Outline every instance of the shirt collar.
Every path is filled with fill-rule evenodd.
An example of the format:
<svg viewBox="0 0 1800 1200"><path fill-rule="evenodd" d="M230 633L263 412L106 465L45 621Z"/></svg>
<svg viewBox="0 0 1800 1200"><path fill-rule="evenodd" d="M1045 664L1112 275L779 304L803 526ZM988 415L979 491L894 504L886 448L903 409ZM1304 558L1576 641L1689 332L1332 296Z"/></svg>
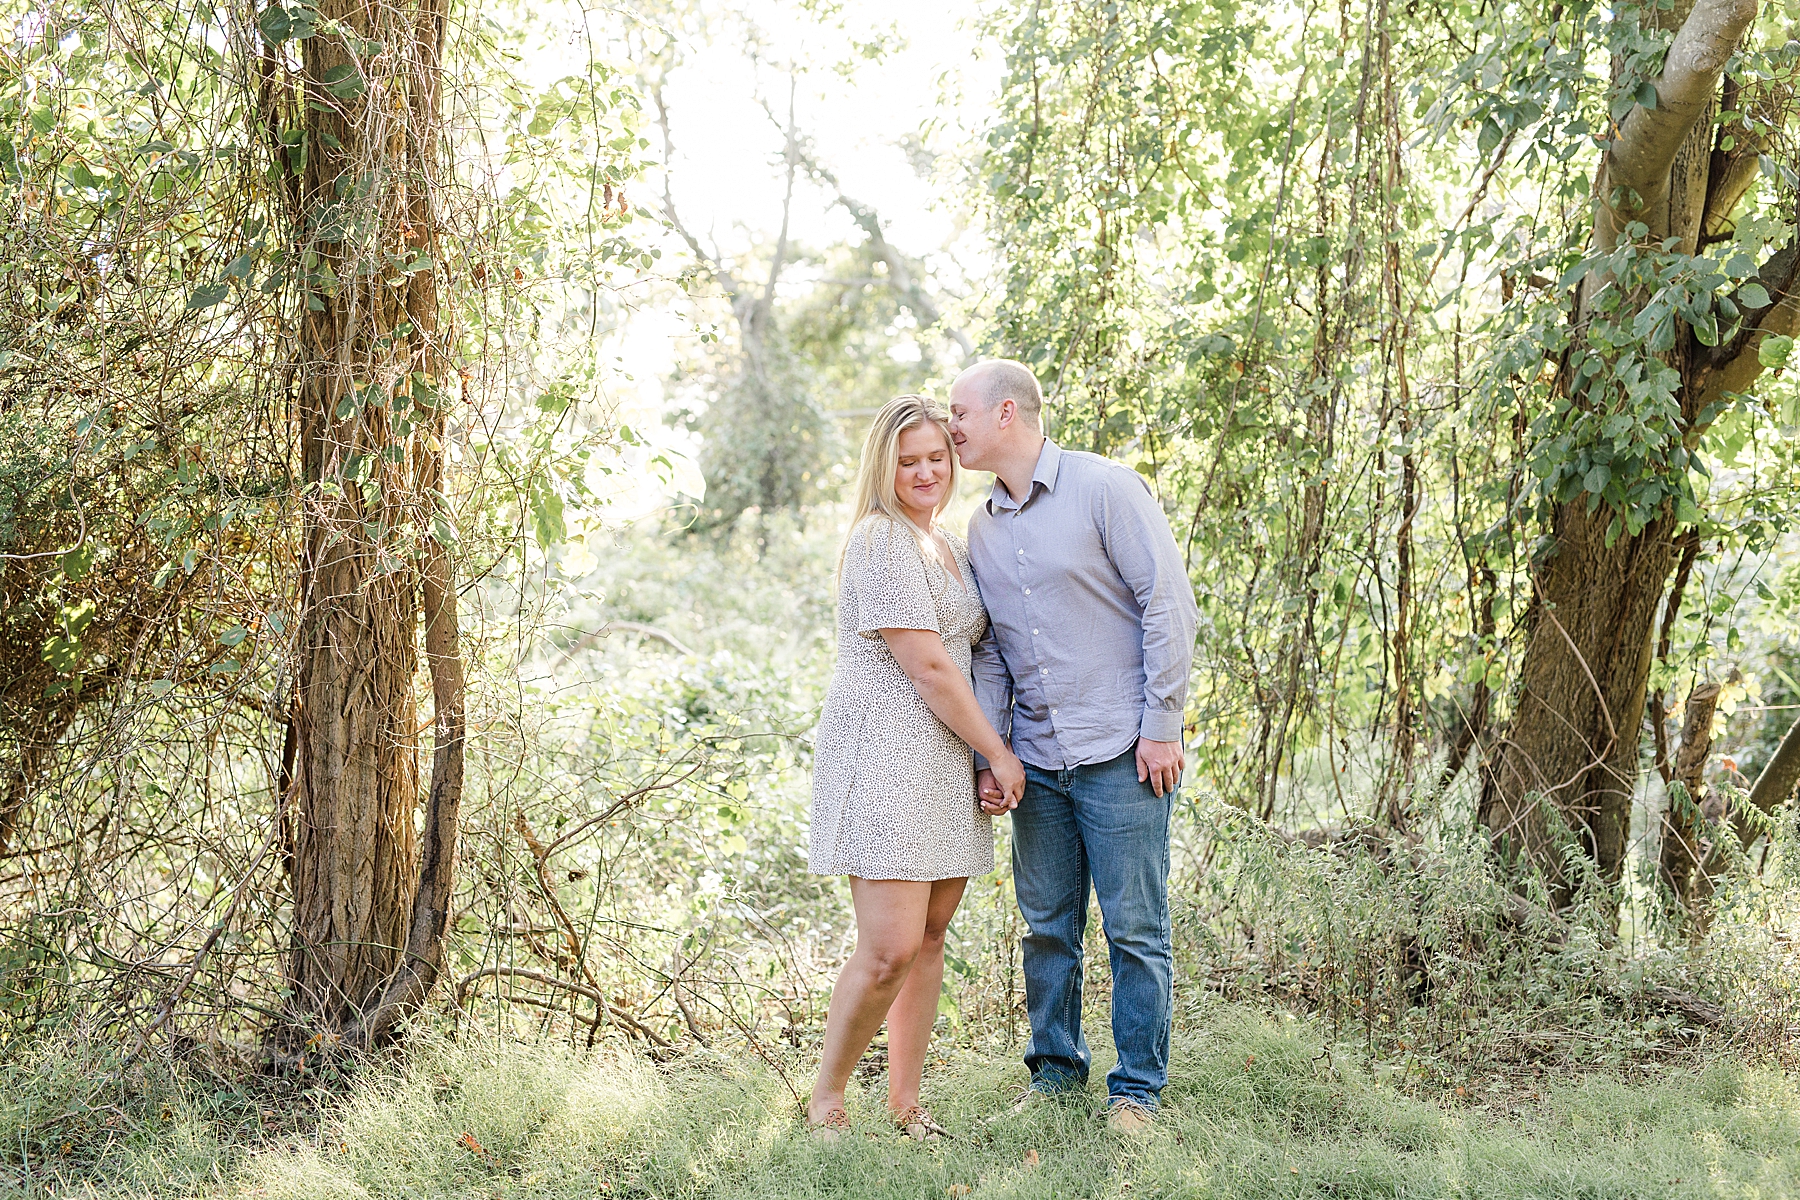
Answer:
<svg viewBox="0 0 1800 1200"><path fill-rule="evenodd" d="M1053 492L1063 453L1062 449L1046 437L1035 467L1026 501L1035 495L1038 485L1042 485L1045 491ZM1011 509L1022 507L1022 502L1015 505L1003 481L996 475L987 503L990 516L996 506Z"/></svg>

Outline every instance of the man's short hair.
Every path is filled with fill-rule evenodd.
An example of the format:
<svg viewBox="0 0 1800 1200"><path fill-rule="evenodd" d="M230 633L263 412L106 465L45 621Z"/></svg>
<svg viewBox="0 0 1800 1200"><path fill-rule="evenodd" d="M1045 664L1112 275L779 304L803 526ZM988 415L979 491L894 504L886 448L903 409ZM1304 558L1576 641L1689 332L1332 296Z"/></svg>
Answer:
<svg viewBox="0 0 1800 1200"><path fill-rule="evenodd" d="M1040 421L1043 398L1040 384L1034 373L1024 363L1009 359L988 359L972 365L959 376L958 382L963 382L986 409L990 410L1006 399L1013 399L1020 414L1034 421Z"/></svg>

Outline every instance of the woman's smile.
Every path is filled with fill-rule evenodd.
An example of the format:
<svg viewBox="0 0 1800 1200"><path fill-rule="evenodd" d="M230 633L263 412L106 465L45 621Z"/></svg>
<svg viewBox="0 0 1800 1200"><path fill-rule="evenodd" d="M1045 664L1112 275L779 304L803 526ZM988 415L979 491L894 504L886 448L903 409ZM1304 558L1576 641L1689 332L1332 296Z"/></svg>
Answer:
<svg viewBox="0 0 1800 1200"><path fill-rule="evenodd" d="M911 519L922 527L928 526L945 497L953 468L951 447L941 428L932 422L902 432L899 438L894 491Z"/></svg>

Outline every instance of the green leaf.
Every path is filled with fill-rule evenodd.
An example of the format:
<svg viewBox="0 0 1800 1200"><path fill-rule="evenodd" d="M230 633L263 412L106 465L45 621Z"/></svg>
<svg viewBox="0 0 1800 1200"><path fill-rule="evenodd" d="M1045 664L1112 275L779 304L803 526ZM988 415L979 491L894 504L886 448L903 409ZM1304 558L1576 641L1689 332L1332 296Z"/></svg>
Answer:
<svg viewBox="0 0 1800 1200"><path fill-rule="evenodd" d="M1480 153L1484 156L1492 152L1502 139L1503 135L1499 127L1490 117L1483 122L1478 134L1477 146Z"/></svg>
<svg viewBox="0 0 1800 1200"><path fill-rule="evenodd" d="M1646 81L1638 87L1634 96L1637 103L1646 110L1654 111L1658 104L1658 93L1654 82Z"/></svg>
<svg viewBox="0 0 1800 1200"><path fill-rule="evenodd" d="M67 673L74 670L79 660L80 650L80 640L75 638L56 637L49 640L44 644L41 653L42 660L58 673Z"/></svg>
<svg viewBox="0 0 1800 1200"><path fill-rule="evenodd" d="M190 295L186 303L186 309L191 311L206 308L217 304L226 299L229 293L229 284L220 282L200 286Z"/></svg>
<svg viewBox="0 0 1800 1200"><path fill-rule="evenodd" d="M175 681L167 679L156 679L148 682L147 689L153 697L159 698L166 695L176 687Z"/></svg>
<svg viewBox="0 0 1800 1200"><path fill-rule="evenodd" d="M1772 301L1765 287L1754 280L1745 283L1738 289L1737 298L1741 304L1750 308L1760 308L1767 307Z"/></svg>
<svg viewBox="0 0 1800 1200"><path fill-rule="evenodd" d="M1586 492L1599 493L1603 491L1611 478L1610 468L1604 464L1600 464L1591 468L1584 477L1583 486Z"/></svg>
<svg viewBox="0 0 1800 1200"><path fill-rule="evenodd" d="M293 20L288 10L282 5L272 5L261 13L257 20L257 27L263 38L271 44L278 45L290 36L293 26Z"/></svg>
<svg viewBox="0 0 1800 1200"><path fill-rule="evenodd" d="M1675 515L1678 524L1694 524L1699 522L1704 514L1692 497L1685 495L1677 496Z"/></svg>
<svg viewBox="0 0 1800 1200"><path fill-rule="evenodd" d="M1768 335L1759 343L1757 352L1760 364L1769 369L1778 369L1786 365L1794 345L1794 338L1786 335Z"/></svg>
<svg viewBox="0 0 1800 1200"><path fill-rule="evenodd" d="M217 641L222 645L233 648L243 642L250 632L246 627L239 625L226 630L218 635Z"/></svg>
<svg viewBox="0 0 1800 1200"><path fill-rule="evenodd" d="M562 499L552 488L541 485L532 490L532 510L535 538L542 549L563 540L566 534Z"/></svg>
<svg viewBox="0 0 1800 1200"><path fill-rule="evenodd" d="M97 549L96 543L89 539L61 556L60 563L64 576L72 582L78 581L85 576L95 560Z"/></svg>
<svg viewBox="0 0 1800 1200"><path fill-rule="evenodd" d="M327 91L333 96L339 99L350 99L363 93L366 89L366 83L355 63L346 63L328 70L321 80Z"/></svg>

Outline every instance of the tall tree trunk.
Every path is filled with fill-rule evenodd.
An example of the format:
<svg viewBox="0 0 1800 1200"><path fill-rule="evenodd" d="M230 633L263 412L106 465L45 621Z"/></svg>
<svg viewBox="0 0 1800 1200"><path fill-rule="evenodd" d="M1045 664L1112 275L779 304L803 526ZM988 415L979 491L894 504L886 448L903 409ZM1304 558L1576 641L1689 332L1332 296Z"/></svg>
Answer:
<svg viewBox="0 0 1800 1200"><path fill-rule="evenodd" d="M447 520L443 513L444 355L435 274L438 258L438 108L444 28L443 0L389 6L369 0L324 0L319 32L301 42L302 80L288 118L303 134L293 165L295 259L308 267L306 311L298 329L298 425L304 502L297 691L292 718L295 761L291 782L293 929L288 968L290 1026L339 1033L358 1045L383 1040L430 989L438 972L453 869L462 782L463 690ZM420 620L433 687L435 747L422 839L416 827L420 797L416 684Z"/></svg>
<svg viewBox="0 0 1800 1200"><path fill-rule="evenodd" d="M1555 508L1549 548L1532 564L1533 618L1521 667L1512 728L1485 779L1478 815L1503 853L1523 854L1547 877L1559 904L1573 894L1556 826L1565 823L1606 882L1617 882L1623 869L1657 610L1674 560L1679 532L1672 502L1637 533L1609 529L1615 513L1586 493ZM1678 28L1655 86L1655 107L1634 107L1617 127L1595 176L1592 245L1602 253L1618 248L1631 234L1646 253L1661 253L1666 239L1681 253L1694 254L1702 232L1724 228L1755 174L1743 165L1763 149L1762 139L1741 130L1729 146L1714 133L1722 70L1757 14L1756 0L1697 0L1690 8L1645 15ZM1792 245L1766 262L1757 281L1772 297L1768 305L1745 306L1741 330L1715 346L1703 346L1685 325L1661 362L1679 372L1683 451L1692 450L1723 393L1749 389L1762 369L1756 350L1766 335L1792 333L1800 306ZM1597 312L1594 301L1616 280L1597 270L1581 283L1574 319L1577 346ZM1578 405L1584 401L1566 368L1558 381L1562 396ZM1624 314L1649 299L1636 293L1624 297Z"/></svg>
<svg viewBox="0 0 1800 1200"><path fill-rule="evenodd" d="M1537 602L1520 673L1513 728L1485 781L1479 816L1504 852L1523 853L1539 864L1567 900L1558 822L1565 823L1607 880L1617 880L1622 868L1638 766L1638 748L1652 648L1651 634L1672 557L1672 520L1664 517L1635 537L1620 537L1609 547L1604 543L1610 512L1587 513L1585 502L1575 501L1556 512L1553 557L1532 570Z"/></svg>

